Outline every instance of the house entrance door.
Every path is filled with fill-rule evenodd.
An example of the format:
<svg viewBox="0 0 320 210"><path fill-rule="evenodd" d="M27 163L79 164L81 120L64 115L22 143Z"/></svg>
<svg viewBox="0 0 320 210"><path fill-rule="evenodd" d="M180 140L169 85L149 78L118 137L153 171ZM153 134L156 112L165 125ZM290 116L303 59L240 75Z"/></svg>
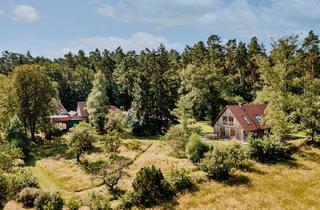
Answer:
<svg viewBox="0 0 320 210"><path fill-rule="evenodd" d="M220 135L221 137L225 137L225 128L224 127L220 127Z"/></svg>

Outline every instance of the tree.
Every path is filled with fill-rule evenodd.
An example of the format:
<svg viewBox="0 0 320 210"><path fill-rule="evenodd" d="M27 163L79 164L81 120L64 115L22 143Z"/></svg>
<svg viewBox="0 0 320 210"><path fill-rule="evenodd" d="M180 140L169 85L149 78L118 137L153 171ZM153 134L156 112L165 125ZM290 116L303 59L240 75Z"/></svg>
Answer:
<svg viewBox="0 0 320 210"><path fill-rule="evenodd" d="M53 102L57 95L56 88L49 76L45 74L42 67L38 65L23 65L15 68L13 76L13 85L15 90L16 100L16 110L17 114L25 127L25 129L29 131L31 136L31 140L34 140L37 127L42 122L47 121L50 114L54 109Z"/></svg>
<svg viewBox="0 0 320 210"><path fill-rule="evenodd" d="M145 135L143 136L155 135L164 133L172 122L175 122L175 118L171 113L175 105L175 99L173 97L174 91L170 85L171 76L168 53L162 44L157 51L151 51L147 50L142 52L140 56L137 79L136 80L134 90L132 107L138 120L133 126L133 132L137 135Z"/></svg>
<svg viewBox="0 0 320 210"><path fill-rule="evenodd" d="M284 137L289 134L292 123L290 119L290 115L295 109L295 104L297 100L297 85L293 82L297 76L297 37L295 36L281 38L278 42L273 43L271 53L271 62L266 58L261 57L259 60L259 70L263 84L262 90L258 93L257 102L269 102L264 120L272 128L272 132L277 136Z"/></svg>
<svg viewBox="0 0 320 210"><path fill-rule="evenodd" d="M80 123L75 127L70 129L69 137L69 141L68 143L71 149L71 151L75 153L76 159L79 164L80 162L80 158L83 153L91 148L92 148L92 144L95 139L94 135L93 134L92 128L89 124L85 123Z"/></svg>
<svg viewBox="0 0 320 210"><path fill-rule="evenodd" d="M105 137L105 147L106 151L109 155L110 159L115 159L117 158L120 151L119 150L121 143L120 139L118 135L119 134L113 133L111 134L107 134Z"/></svg>
<svg viewBox="0 0 320 210"><path fill-rule="evenodd" d="M89 119L92 124L95 125L96 129L101 133L103 133L104 129L105 115L109 104L109 100L107 96L106 89L107 91L107 83L106 79L104 75L101 71L99 71L95 74L95 78L93 82L93 87L90 94L89 94L87 102L87 110L89 115Z"/></svg>
<svg viewBox="0 0 320 210"><path fill-rule="evenodd" d="M15 106L14 93L13 89L12 80L10 77L3 75L0 74L0 131L5 131L9 125L9 120L7 119L11 119L13 117L15 110L14 112Z"/></svg>

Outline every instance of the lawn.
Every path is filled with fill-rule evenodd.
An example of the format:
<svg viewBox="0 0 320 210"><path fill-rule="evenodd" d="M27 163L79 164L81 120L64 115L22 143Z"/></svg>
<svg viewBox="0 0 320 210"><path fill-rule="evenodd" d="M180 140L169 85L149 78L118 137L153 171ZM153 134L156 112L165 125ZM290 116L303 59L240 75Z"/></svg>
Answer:
<svg viewBox="0 0 320 210"><path fill-rule="evenodd" d="M131 183L137 173L142 167L154 165L162 170L166 177L173 168L184 168L193 179L197 181L198 191L179 195L175 201L164 208L185 209L318 209L320 205L320 149L301 146L301 139L289 141L299 147L299 151L294 154L292 162L273 165L261 164L252 161L251 167L246 171L235 171L234 175L229 181L219 182L207 179L206 175L187 159L180 159L169 156L169 150L165 143L157 137L148 139L138 139L131 136L123 136L120 155L129 160L129 165L126 170L127 175L119 182L119 187L126 190L131 190ZM85 199L92 192L107 193L106 189L98 178L88 173L72 159L65 155L67 147L62 140L57 140L46 145L34 147L27 162L27 166L38 179L42 189L50 191L60 191L67 201L71 196L77 195ZM104 160L108 157L101 143L94 143L94 149L83 157L91 161ZM204 133L213 131L207 122L196 122L193 126L201 127ZM213 144L229 143L225 141L212 141ZM129 148L132 142L140 146L136 148ZM15 203L11 202L6 209L12 209Z"/></svg>

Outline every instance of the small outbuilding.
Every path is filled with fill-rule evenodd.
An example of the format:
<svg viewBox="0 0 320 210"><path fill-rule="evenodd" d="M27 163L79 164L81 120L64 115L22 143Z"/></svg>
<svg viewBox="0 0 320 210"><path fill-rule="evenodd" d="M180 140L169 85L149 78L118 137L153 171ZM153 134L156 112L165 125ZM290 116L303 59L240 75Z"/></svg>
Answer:
<svg viewBox="0 0 320 210"><path fill-rule="evenodd" d="M263 123L262 119L265 113L267 106L266 104L261 104L257 105L253 104L246 104L242 105L227 105L223 110L218 116L214 122L214 133L218 136L225 139L236 139L241 141L245 140L247 135L251 134L255 137L261 137L270 132L270 128L265 124Z"/></svg>

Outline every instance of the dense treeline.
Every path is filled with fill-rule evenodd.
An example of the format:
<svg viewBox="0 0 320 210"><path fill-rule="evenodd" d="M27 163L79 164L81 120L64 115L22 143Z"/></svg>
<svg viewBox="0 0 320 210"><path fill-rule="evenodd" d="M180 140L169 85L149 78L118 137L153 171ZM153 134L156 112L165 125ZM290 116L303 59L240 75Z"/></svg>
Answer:
<svg viewBox="0 0 320 210"><path fill-rule="evenodd" d="M0 58L0 73L8 76L1 76L1 88L11 88L4 85L16 67L25 64L38 64L54 83L58 91L58 97L62 103L68 110L75 109L76 102L86 100L93 89L93 81L96 73L100 72L105 76L107 105L114 105L133 112L135 118L133 130L136 134L151 135L162 133L173 123L177 120L171 112L177 105L180 100L188 103L190 115L197 119L208 119L212 121L226 104L258 102L269 102L268 113L265 120L273 127L275 132L282 135L287 133L295 125L305 128L311 129L312 136L317 133L318 125L319 105L316 99L319 95L318 80L320 72L319 40L317 35L310 31L308 35L303 41L296 36L290 36L282 38L272 44L270 53L266 53L264 46L255 36L247 43L233 39L223 43L218 35L211 35L205 43L201 41L191 46L187 46L184 51L180 53L175 50L168 50L162 45L156 50L147 49L139 53L134 51L124 52L120 47L111 52L107 50L101 52L97 49L87 54L81 50L76 54L68 53L62 58L52 60L42 57L33 57L29 52L25 55L5 51ZM4 91L0 92L2 98L9 98ZM6 102L2 102L0 111L3 112Z"/></svg>

